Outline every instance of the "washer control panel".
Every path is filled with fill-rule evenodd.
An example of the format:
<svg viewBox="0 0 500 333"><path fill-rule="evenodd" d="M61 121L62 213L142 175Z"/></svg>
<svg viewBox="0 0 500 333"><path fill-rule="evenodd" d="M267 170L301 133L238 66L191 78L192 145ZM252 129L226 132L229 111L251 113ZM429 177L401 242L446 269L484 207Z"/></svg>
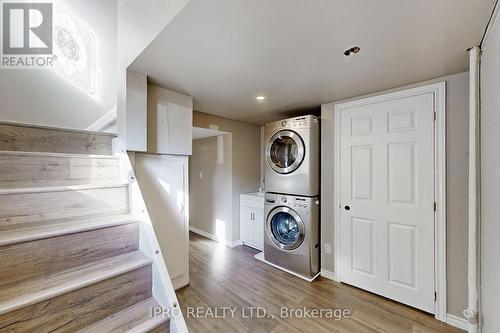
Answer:
<svg viewBox="0 0 500 333"><path fill-rule="evenodd" d="M288 195L284 194L266 193L265 196L265 201L267 205L281 206L285 206L290 207L296 209L310 209L314 205L319 205L319 201L318 198L302 197Z"/></svg>
<svg viewBox="0 0 500 333"><path fill-rule="evenodd" d="M308 202L309 200L304 199L306 198L294 197L293 204L294 207L305 208L309 207L308 206Z"/></svg>
<svg viewBox="0 0 500 333"><path fill-rule="evenodd" d="M306 117L299 117L291 120L291 124L290 124L292 129L295 128L308 128L309 126L309 122L310 118Z"/></svg>

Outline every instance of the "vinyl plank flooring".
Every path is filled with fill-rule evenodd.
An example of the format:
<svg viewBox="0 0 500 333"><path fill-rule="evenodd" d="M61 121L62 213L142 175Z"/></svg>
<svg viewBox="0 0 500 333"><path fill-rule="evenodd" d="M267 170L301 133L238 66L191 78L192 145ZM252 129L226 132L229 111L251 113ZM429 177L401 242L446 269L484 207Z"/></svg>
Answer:
<svg viewBox="0 0 500 333"><path fill-rule="evenodd" d="M178 298L190 332L253 332L294 333L298 332L361 333L459 333L463 331L437 321L430 315L398 303L353 287L321 278L312 283L308 283L287 273L267 265L253 258L257 251L248 247L242 246L231 249L195 234L190 233L190 285L178 291ZM350 309L351 317L338 320L332 318L283 318L280 313L282 306L291 309ZM189 314L188 307L204 311L236 307L235 313L224 318L198 317ZM267 313L264 318L247 318L250 307L263 307ZM248 313L243 313L241 309L246 309Z"/></svg>

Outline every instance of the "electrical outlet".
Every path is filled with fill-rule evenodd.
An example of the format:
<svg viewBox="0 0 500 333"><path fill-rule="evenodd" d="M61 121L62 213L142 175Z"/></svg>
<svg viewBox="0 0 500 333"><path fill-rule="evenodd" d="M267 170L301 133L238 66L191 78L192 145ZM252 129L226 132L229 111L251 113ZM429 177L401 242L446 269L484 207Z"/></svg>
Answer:
<svg viewBox="0 0 500 333"><path fill-rule="evenodd" d="M199 174L199 178L202 179L203 178L203 174L201 171Z"/></svg>
<svg viewBox="0 0 500 333"><path fill-rule="evenodd" d="M329 244L325 244L324 247L324 252L327 254L331 254L331 245Z"/></svg>

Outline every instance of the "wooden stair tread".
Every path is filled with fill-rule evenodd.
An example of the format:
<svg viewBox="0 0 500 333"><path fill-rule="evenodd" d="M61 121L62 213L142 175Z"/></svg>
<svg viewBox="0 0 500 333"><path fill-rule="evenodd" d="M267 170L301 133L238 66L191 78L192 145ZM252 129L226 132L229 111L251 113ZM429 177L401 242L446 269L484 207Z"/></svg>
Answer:
<svg viewBox="0 0 500 333"><path fill-rule="evenodd" d="M154 298L150 298L126 309L114 314L79 331L76 333L94 333L98 332L117 333L138 333L147 332L161 325L169 322L170 318L167 316L151 316L151 308L160 307L160 305Z"/></svg>
<svg viewBox="0 0 500 333"><path fill-rule="evenodd" d="M138 269L151 264L151 260L138 251L134 251L129 253L84 265L71 269L40 277L38 277L9 285L0 290L0 315L64 294L83 288L88 286Z"/></svg>
<svg viewBox="0 0 500 333"><path fill-rule="evenodd" d="M62 153L54 152L20 151L14 151L0 150L0 155L22 156L31 157L59 157L78 158L101 159L120 159L120 157L116 155L104 155L94 154L72 153Z"/></svg>
<svg viewBox="0 0 500 333"><path fill-rule="evenodd" d="M33 193L59 192L70 191L75 191L96 189L100 189L115 188L124 187L128 186L128 183L120 183L116 184L91 184L68 186L62 186L40 187L19 188L9 189L0 189L0 195L18 194Z"/></svg>
<svg viewBox="0 0 500 333"><path fill-rule="evenodd" d="M46 221L33 224L26 228L20 228L8 230L0 230L0 247L19 243L60 236L76 233L123 225L137 222L138 221L128 214L117 214L119 215L114 215L65 221L55 223L52 221Z"/></svg>

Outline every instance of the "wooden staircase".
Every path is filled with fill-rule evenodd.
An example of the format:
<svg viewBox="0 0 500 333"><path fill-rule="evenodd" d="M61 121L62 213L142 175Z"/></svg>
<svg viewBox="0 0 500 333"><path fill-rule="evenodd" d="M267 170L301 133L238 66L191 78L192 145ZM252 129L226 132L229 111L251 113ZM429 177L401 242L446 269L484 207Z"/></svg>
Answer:
<svg viewBox="0 0 500 333"><path fill-rule="evenodd" d="M152 261L139 251L139 224L129 213L128 185L120 183L120 170L119 159L111 154L111 143L114 136L107 134L0 123L0 332L169 332L170 322L169 317L151 316L151 308L160 306L152 294Z"/></svg>

